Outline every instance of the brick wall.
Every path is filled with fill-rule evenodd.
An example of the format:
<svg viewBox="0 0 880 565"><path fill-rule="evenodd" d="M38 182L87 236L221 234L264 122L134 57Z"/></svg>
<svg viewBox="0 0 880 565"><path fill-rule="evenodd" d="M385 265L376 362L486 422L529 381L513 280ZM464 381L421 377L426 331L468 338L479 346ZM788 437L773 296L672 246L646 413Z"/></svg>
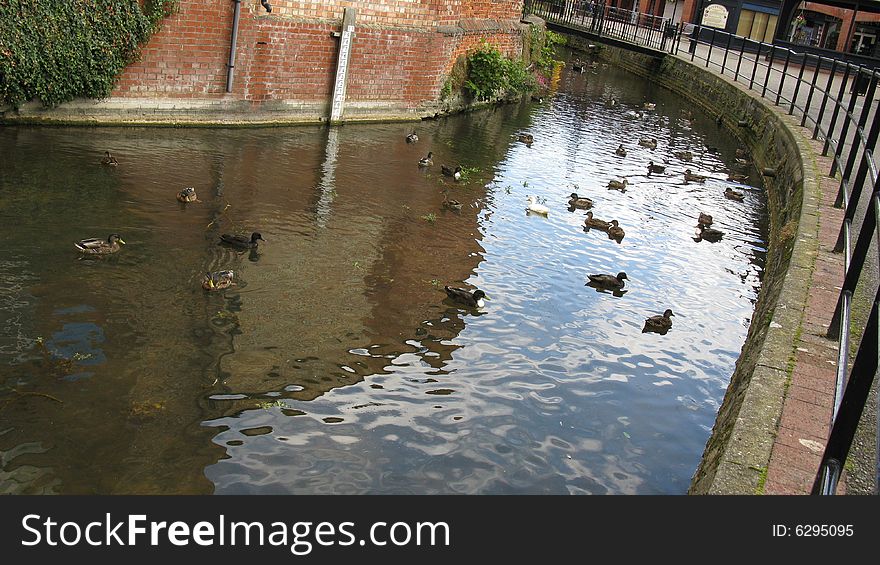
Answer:
<svg viewBox="0 0 880 565"><path fill-rule="evenodd" d="M519 56L522 49L521 13L523 0L392 0L365 2L301 0L271 0L272 12L267 14L257 0L242 0L232 94L225 92L234 3L229 0L180 0L178 12L164 21L161 29L143 50L141 60L129 66L119 80L112 96L119 98L196 99L229 98L258 105L271 101L317 103L329 101L332 91L339 40L330 34L339 30L344 7L353 6L358 10L349 71L346 103L385 104L399 108L419 109L435 102L456 57L483 41L489 41L507 55Z"/></svg>

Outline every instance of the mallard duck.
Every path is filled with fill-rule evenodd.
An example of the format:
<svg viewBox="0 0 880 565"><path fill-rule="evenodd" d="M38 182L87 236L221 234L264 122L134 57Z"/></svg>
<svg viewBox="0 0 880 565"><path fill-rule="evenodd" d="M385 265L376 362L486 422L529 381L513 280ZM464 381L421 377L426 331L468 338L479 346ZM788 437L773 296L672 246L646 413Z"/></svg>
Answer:
<svg viewBox="0 0 880 565"><path fill-rule="evenodd" d="M625 157L627 156L627 152L623 145L621 143L616 150L615 152L617 156Z"/></svg>
<svg viewBox="0 0 880 565"><path fill-rule="evenodd" d="M576 60L572 62L572 69L576 72L584 73L582 72L584 72L586 68L585 64L578 59L576 59Z"/></svg>
<svg viewBox="0 0 880 565"><path fill-rule="evenodd" d="M101 162L103 165L110 166L118 166L118 162L116 158L111 155L109 151L105 151L105 155Z"/></svg>
<svg viewBox="0 0 880 565"><path fill-rule="evenodd" d="M489 300L484 291L478 289L472 292L465 289L455 288L444 286L444 288L448 298L456 302L472 308L481 308L485 305L484 300Z"/></svg>
<svg viewBox="0 0 880 565"><path fill-rule="evenodd" d="M648 110L655 110L656 106L656 103L646 102L644 102L643 107L643 109Z"/></svg>
<svg viewBox="0 0 880 565"><path fill-rule="evenodd" d="M580 209L587 209L592 208L594 203L591 199L584 197L580 197L577 193L573 192L570 196L569 201L569 206L573 208Z"/></svg>
<svg viewBox="0 0 880 565"><path fill-rule="evenodd" d="M684 173L684 177L685 181L700 182L700 183L705 182L707 176L700 175L693 173L690 169L686 169Z"/></svg>
<svg viewBox="0 0 880 565"><path fill-rule="evenodd" d="M202 288L211 291L215 291L225 289L235 285L234 278L234 272L231 270L221 270L223 271L211 272L207 272L202 281Z"/></svg>
<svg viewBox="0 0 880 565"><path fill-rule="evenodd" d="M641 138L639 141L639 145L650 149L656 149L657 145L657 140L654 138Z"/></svg>
<svg viewBox="0 0 880 565"><path fill-rule="evenodd" d="M253 232L250 238L242 235L226 234L222 234L220 243L243 249L252 249L258 247L258 241L265 241L259 232Z"/></svg>
<svg viewBox="0 0 880 565"><path fill-rule="evenodd" d="M734 191L731 187L727 187L724 192L724 196L729 199L742 202L746 196L742 192Z"/></svg>
<svg viewBox="0 0 880 565"><path fill-rule="evenodd" d="M653 332L664 334L672 328L672 322L671 318L674 314L671 309L666 309L662 315L651 316L646 319L642 332L642 333Z"/></svg>
<svg viewBox="0 0 880 565"><path fill-rule="evenodd" d="M535 213L541 215L547 216L549 212L549 208L543 205L537 203L535 197L530 195L527 197L528 205L526 211L530 213Z"/></svg>
<svg viewBox="0 0 880 565"><path fill-rule="evenodd" d="M648 170L649 174L653 173L657 173L657 174L665 172L666 165L656 165L653 161L649 161Z"/></svg>
<svg viewBox="0 0 880 565"><path fill-rule="evenodd" d="M195 189L192 187L187 187L177 193L176 197L178 201L186 203L187 202L199 202Z"/></svg>
<svg viewBox="0 0 880 565"><path fill-rule="evenodd" d="M733 182L738 182L742 183L749 179L749 175L747 174L733 173L729 173L727 180Z"/></svg>
<svg viewBox="0 0 880 565"><path fill-rule="evenodd" d="M606 230L610 239L614 239L619 243L623 239L625 235L625 231L619 225L618 220L615 219L610 221L611 226Z"/></svg>
<svg viewBox="0 0 880 565"><path fill-rule="evenodd" d="M445 164L441 166L441 171L444 176L452 177L456 181L460 180L462 172L462 166L457 166L453 169Z"/></svg>
<svg viewBox="0 0 880 565"><path fill-rule="evenodd" d="M92 238L84 239L74 243L75 247L81 252L85 254L111 254L117 252L125 242L120 235L115 233L109 235L107 240L99 238Z"/></svg>
<svg viewBox="0 0 880 565"><path fill-rule="evenodd" d="M691 161L693 157L693 153L690 151L684 150L686 151L678 151L674 152L674 156L681 160L686 161Z"/></svg>
<svg viewBox="0 0 880 565"><path fill-rule="evenodd" d="M460 211L463 207L461 203L457 200L453 199L448 199L448 192L444 190L444 194L443 207L456 211Z"/></svg>
<svg viewBox="0 0 880 565"><path fill-rule="evenodd" d="M407 135L406 138L406 142L409 143L414 143L418 141L419 140L418 135L414 132L412 133Z"/></svg>
<svg viewBox="0 0 880 565"><path fill-rule="evenodd" d="M711 242L716 242L721 240L723 236L723 232L719 230L700 225L699 230L697 234L696 240L705 240Z"/></svg>
<svg viewBox="0 0 880 565"><path fill-rule="evenodd" d="M610 189L618 190L624 193L628 184L628 180L624 178L616 178L609 181L607 186L609 190Z"/></svg>
<svg viewBox="0 0 880 565"><path fill-rule="evenodd" d="M713 222L713 218L711 215L700 212L698 219L698 225L706 227L710 226Z"/></svg>
<svg viewBox="0 0 880 565"><path fill-rule="evenodd" d="M612 290L619 290L623 288L625 284L624 281L629 279L628 278L625 272L619 272L616 276L609 274L594 274L588 275L589 281L587 285Z"/></svg>
<svg viewBox="0 0 880 565"><path fill-rule="evenodd" d="M420 159L418 163L419 167L428 167L433 165L432 152L429 151L426 156Z"/></svg>
<svg viewBox="0 0 880 565"><path fill-rule="evenodd" d="M589 211L586 215L585 223L585 227L590 228L594 228L599 229L603 231L607 231L610 226L611 228L611 222L606 221L599 219L593 217L593 212Z"/></svg>
<svg viewBox="0 0 880 565"><path fill-rule="evenodd" d="M524 133L520 133L517 137L519 141L520 141L528 145L532 144L534 140L532 134Z"/></svg>

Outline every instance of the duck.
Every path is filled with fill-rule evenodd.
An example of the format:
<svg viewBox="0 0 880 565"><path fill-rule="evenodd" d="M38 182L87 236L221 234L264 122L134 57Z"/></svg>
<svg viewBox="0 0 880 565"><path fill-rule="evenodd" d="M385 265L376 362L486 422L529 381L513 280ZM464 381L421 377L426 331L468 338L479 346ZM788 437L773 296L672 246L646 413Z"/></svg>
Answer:
<svg viewBox="0 0 880 565"><path fill-rule="evenodd" d="M736 166L743 167L743 168L752 165L752 161L742 158L735 158L734 162Z"/></svg>
<svg viewBox="0 0 880 565"><path fill-rule="evenodd" d="M577 193L573 192L570 196L569 201L569 206L573 208L580 209L587 209L592 208L594 203L591 199L584 197L580 197Z"/></svg>
<svg viewBox="0 0 880 565"><path fill-rule="evenodd" d="M602 220L594 217L592 210L586 213L585 228L594 228L599 229L603 231L607 231L611 226L611 222Z"/></svg>
<svg viewBox="0 0 880 565"><path fill-rule="evenodd" d="M616 106L617 104L617 100L612 96L606 100L605 105L607 107L611 108Z"/></svg>
<svg viewBox="0 0 880 565"><path fill-rule="evenodd" d="M739 201L743 201L745 197L743 193L738 191L733 190L731 187L727 187L724 192L724 196L729 199Z"/></svg>
<svg viewBox="0 0 880 565"><path fill-rule="evenodd" d="M648 174L655 173L664 173L666 166L664 165L656 165L653 161L649 161L648 168Z"/></svg>
<svg viewBox="0 0 880 565"><path fill-rule="evenodd" d="M632 110L628 110L628 111L624 113L624 116L631 119L638 119L642 117L642 113Z"/></svg>
<svg viewBox="0 0 880 565"><path fill-rule="evenodd" d="M202 288L209 291L216 291L228 288L235 285L234 278L234 272L231 270L221 270L223 271L211 272L207 272L202 282Z"/></svg>
<svg viewBox="0 0 880 565"><path fill-rule="evenodd" d="M489 300L484 291L477 289L472 292L465 289L457 288L453 288L449 286L444 286L444 289L449 299L460 304L473 308L482 308L485 304L484 300Z"/></svg>
<svg viewBox="0 0 880 565"><path fill-rule="evenodd" d="M607 186L610 189L618 190L622 192L626 192L626 187L628 184L628 180L624 178L617 178L610 180Z"/></svg>
<svg viewBox="0 0 880 565"><path fill-rule="evenodd" d="M691 161L693 158L693 153L690 151L684 150L686 151L678 151L674 152L674 156L683 161Z"/></svg>
<svg viewBox="0 0 880 565"><path fill-rule="evenodd" d="M691 169L686 169L684 173L684 178L686 182L690 181L697 182L705 182L707 177L705 176L692 173Z"/></svg>
<svg viewBox="0 0 880 565"><path fill-rule="evenodd" d="M606 230L610 239L614 239L619 243L623 239L625 235L625 231L619 225L618 220L615 219L610 221L611 226Z"/></svg>
<svg viewBox="0 0 880 565"><path fill-rule="evenodd" d="M641 138L639 141L639 145L650 149L656 149L657 145L657 140L654 138Z"/></svg>
<svg viewBox="0 0 880 565"><path fill-rule="evenodd" d="M713 222L713 218L711 215L700 212L698 219L698 225L705 227L711 226Z"/></svg>
<svg viewBox="0 0 880 565"><path fill-rule="evenodd" d="M106 240L99 238L87 238L74 243L75 247L81 252L85 254L97 254L102 255L115 253L120 250L121 246L126 243L119 234L114 233L109 235Z"/></svg>
<svg viewBox="0 0 880 565"><path fill-rule="evenodd" d="M671 309L666 309L663 314L649 317L646 320L643 328L642 333L653 332L664 334L672 328L672 322L671 318L674 314Z"/></svg>
<svg viewBox="0 0 880 565"><path fill-rule="evenodd" d="M621 143L616 150L615 152L617 156L625 157L627 156L627 152L623 145Z"/></svg>
<svg viewBox="0 0 880 565"><path fill-rule="evenodd" d="M116 167L119 164L116 158L111 155L109 151L105 151L105 155L101 162L103 165Z"/></svg>
<svg viewBox="0 0 880 565"><path fill-rule="evenodd" d="M527 198L528 202L528 206L525 210L529 213L534 213L542 215L547 216L549 212L549 208L536 202L533 196L529 195Z"/></svg>
<svg viewBox="0 0 880 565"><path fill-rule="evenodd" d="M588 275L589 281L587 284L590 286L611 290L618 290L623 289L625 280L629 280L625 272L620 272L616 275L606 274L592 274Z"/></svg>
<svg viewBox="0 0 880 565"><path fill-rule="evenodd" d="M722 231L702 225L700 225L698 233L696 239L697 241L704 240L711 242L716 242L721 240L724 235Z"/></svg>
<svg viewBox="0 0 880 565"><path fill-rule="evenodd" d="M442 175L454 178L456 181L460 180L462 171L462 167L459 165L453 169L445 164L441 166Z"/></svg>
<svg viewBox="0 0 880 565"><path fill-rule="evenodd" d="M577 72L583 73L586 69L585 64L578 59L576 59L576 60L572 62L572 69Z"/></svg>
<svg viewBox="0 0 880 565"><path fill-rule="evenodd" d="M187 187L178 192L176 196L177 200L184 203L189 202L199 202L196 192L194 187Z"/></svg>
<svg viewBox="0 0 880 565"><path fill-rule="evenodd" d="M748 180L749 176L748 174L733 173L729 173L727 180L733 182L738 182L742 183Z"/></svg>
<svg viewBox="0 0 880 565"><path fill-rule="evenodd" d="M426 156L420 159L418 163L419 167L428 167L433 165L432 152L429 151Z"/></svg>
<svg viewBox="0 0 880 565"><path fill-rule="evenodd" d="M406 137L406 142L409 143L414 143L418 141L419 140L418 135L414 132L409 134Z"/></svg>
<svg viewBox="0 0 880 565"><path fill-rule="evenodd" d="M648 110L655 110L656 106L656 103L646 102L644 102L643 107L643 109Z"/></svg>
<svg viewBox="0 0 880 565"><path fill-rule="evenodd" d="M226 234L222 234L220 243L243 249L255 249L258 245L258 241L265 241L259 232L253 232L250 238L242 235Z"/></svg>
<svg viewBox="0 0 880 565"><path fill-rule="evenodd" d="M456 211L460 211L463 207L461 203L457 200L453 199L448 199L448 192L444 190L444 194L443 207Z"/></svg>
<svg viewBox="0 0 880 565"><path fill-rule="evenodd" d="M530 145L533 143L534 139L532 134L525 133L521 133L517 135L518 139L518 140L528 145Z"/></svg>

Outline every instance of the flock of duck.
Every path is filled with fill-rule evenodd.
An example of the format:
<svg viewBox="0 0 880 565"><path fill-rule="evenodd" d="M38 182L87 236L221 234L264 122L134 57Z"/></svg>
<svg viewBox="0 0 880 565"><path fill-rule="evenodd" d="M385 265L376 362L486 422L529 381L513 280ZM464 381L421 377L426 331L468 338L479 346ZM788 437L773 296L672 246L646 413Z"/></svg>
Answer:
<svg viewBox="0 0 880 565"><path fill-rule="evenodd" d="M620 243L625 236L625 232L616 219L606 220L596 218L592 210L594 201L573 191L568 200L569 210L587 210L584 225L585 232L594 229L607 233L608 238ZM89 255L105 255L118 252L125 243L120 234L112 233L106 240L99 238L88 238L76 242L75 246L81 253ZM478 289L472 290L443 286L448 298L456 303L469 308L482 308L489 298L483 290ZM625 272L620 272L615 275L602 273L588 275L588 286L621 295L628 278ZM235 285L235 274L231 269L205 273L201 286L208 291L219 291ZM250 237L234 234L221 234L218 244L241 250L256 249L260 241L265 241L259 232L253 232ZM719 241L724 235L722 231L712 228L713 220L711 215L700 212L697 219L697 229L695 241ZM642 331L664 334L671 330L673 311L667 308L661 315L647 316ZM549 208L530 195L527 199L527 213L548 216ZM188 186L177 193L175 198L182 203L200 202L194 188ZM455 181L461 180L463 172L461 165L453 167L442 163L441 173ZM626 192L629 183L626 178L612 178L607 185L607 189ZM688 167L684 172L684 182L704 183L707 176L696 174ZM457 211L462 209L461 202L448 198L448 189L444 191L443 207ZM652 160L647 163L648 174L665 174L667 165L656 163ZM723 193L726 198L738 201L744 201L744 194L728 186ZM420 169L434 166L433 153L429 152L417 161ZM746 151L738 148L736 163L744 167L751 164ZM657 148L657 139L644 137L639 140L640 146L653 150ZM117 159L107 150L101 164L111 167L119 166ZM691 151L675 151L673 155L681 161L690 162L693 158ZM535 138L529 133L518 133L516 138L530 147ZM730 172L727 180L740 182L746 180L747 174ZM406 143L416 143L420 139L415 131L405 137ZM620 143L614 153L620 157L627 157L627 149ZM645 111L653 110L656 104L647 102L642 106ZM576 61L574 67L576 71L582 71L587 65ZM615 106L617 101L612 98L606 101L606 106Z"/></svg>

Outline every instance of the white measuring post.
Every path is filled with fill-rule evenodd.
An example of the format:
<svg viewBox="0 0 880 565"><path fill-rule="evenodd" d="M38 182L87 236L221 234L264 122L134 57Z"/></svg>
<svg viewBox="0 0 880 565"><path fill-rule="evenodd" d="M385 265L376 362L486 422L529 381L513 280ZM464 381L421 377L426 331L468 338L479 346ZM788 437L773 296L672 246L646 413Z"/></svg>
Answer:
<svg viewBox="0 0 880 565"><path fill-rule="evenodd" d="M355 8L346 7L344 10L341 33L334 33L334 36L339 36L341 37L334 85L330 119L331 123L338 123L342 121L343 111L346 93L347 75L350 58L356 12Z"/></svg>

